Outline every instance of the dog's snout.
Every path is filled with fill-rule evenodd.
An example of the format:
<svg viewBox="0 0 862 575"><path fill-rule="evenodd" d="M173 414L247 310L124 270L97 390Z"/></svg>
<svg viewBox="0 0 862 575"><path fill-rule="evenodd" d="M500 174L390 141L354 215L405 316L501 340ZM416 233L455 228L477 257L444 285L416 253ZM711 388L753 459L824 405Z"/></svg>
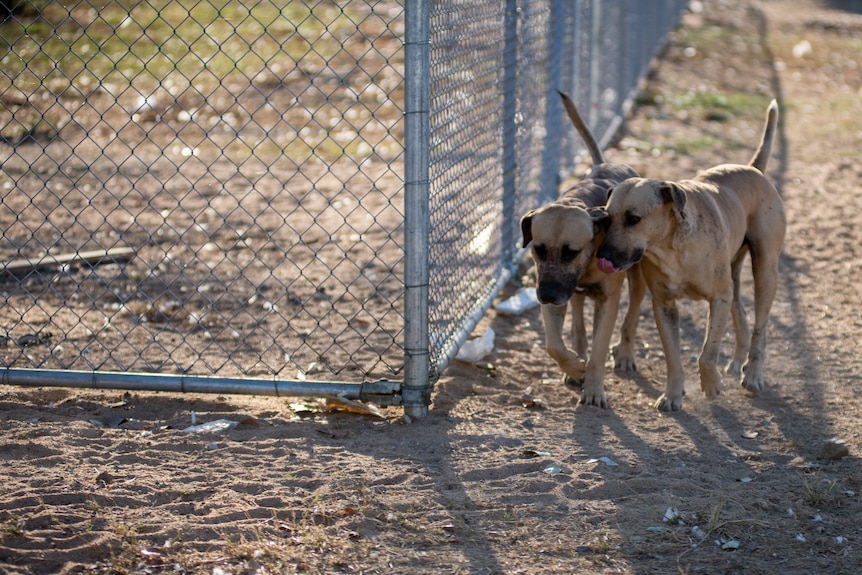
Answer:
<svg viewBox="0 0 862 575"><path fill-rule="evenodd" d="M545 283L538 286L537 291L537 298L540 303L544 305L565 305L570 296L563 288L563 286L555 283Z"/></svg>
<svg viewBox="0 0 862 575"><path fill-rule="evenodd" d="M608 242L603 242L599 247L596 252L596 258L601 259L613 261L613 249L606 243Z"/></svg>

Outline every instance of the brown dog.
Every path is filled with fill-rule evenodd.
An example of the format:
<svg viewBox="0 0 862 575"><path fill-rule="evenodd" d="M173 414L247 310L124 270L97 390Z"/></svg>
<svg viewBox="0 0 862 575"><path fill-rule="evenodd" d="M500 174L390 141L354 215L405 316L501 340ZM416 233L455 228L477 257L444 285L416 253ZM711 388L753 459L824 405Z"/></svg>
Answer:
<svg viewBox="0 0 862 575"><path fill-rule="evenodd" d="M601 230L597 228L590 211L605 205L609 188L638 174L626 165L605 163L599 146L568 97L561 93L566 112L586 144L594 164L590 173L556 201L525 214L521 220L524 247L532 242L532 254L536 263L538 276L537 297L541 304L547 350L566 374L565 382L578 385L583 381L581 403L608 407L603 383L605 365L619 305L625 273L605 274L598 269L594 254L602 238ZM615 350L616 366L625 370L636 370L634 343L640 304L645 294L645 283L636 268L629 273L629 308L622 327L621 340ZM595 300L592 351L586 364L582 358L587 356L587 344L583 310L585 297ZM568 349L561 336L568 302L573 314L572 335L575 352Z"/></svg>
<svg viewBox="0 0 862 575"><path fill-rule="evenodd" d="M670 412L681 409L684 392L684 373L681 360L677 298L706 299L709 303L707 332L698 363L701 388L708 397L714 398L722 389L721 376L717 367L719 348L728 320L732 316L736 334L736 348L727 371L738 374L742 365L741 385L752 392L763 388L763 365L768 317L777 289L779 260L786 229L786 218L782 200L776 189L764 176L777 124L778 108L774 99L768 109L766 122L760 145L749 165L720 165L707 170L691 180L676 182L641 179L626 180L611 191L606 210L606 235L598 251L600 267L613 275L639 262L653 298L653 309L664 350L668 371L665 393L656 401L656 407ZM741 266L746 253L750 253L754 280L755 324L751 333L741 301L739 283Z"/></svg>

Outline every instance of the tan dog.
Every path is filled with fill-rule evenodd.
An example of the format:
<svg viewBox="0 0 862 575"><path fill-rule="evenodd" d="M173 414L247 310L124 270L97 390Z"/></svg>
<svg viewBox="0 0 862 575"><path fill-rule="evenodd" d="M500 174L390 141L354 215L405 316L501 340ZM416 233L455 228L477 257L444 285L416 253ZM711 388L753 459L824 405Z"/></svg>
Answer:
<svg viewBox="0 0 862 575"><path fill-rule="evenodd" d="M777 124L778 108L774 99L768 109L766 122L759 148L749 165L720 165L707 170L691 180L676 182L641 179L628 180L612 189L607 206L606 235L598 251L600 267L605 271L616 274L639 262L653 298L653 308L667 363L667 380L665 392L656 402L656 407L669 411L680 410L685 389L679 338L678 298L705 299L710 303L706 336L698 362L701 390L712 399L722 390L721 376L717 367L719 348L728 320L732 316L736 334L736 348L727 371L738 374L741 366L744 374L740 383L751 392L763 389L763 365L768 317L777 289L779 260L786 229L786 218L782 200L776 189L764 176ZM754 284L755 324L751 333L742 305L739 286L741 265L747 252L751 254Z"/></svg>
<svg viewBox="0 0 862 575"><path fill-rule="evenodd" d="M638 174L626 165L605 163L600 149L569 98L561 93L567 113L589 149L594 165L590 173L556 201L525 214L521 220L524 247L532 242L532 254L536 263L538 276L537 297L541 304L547 350L566 374L565 382L578 385L583 381L581 403L608 407L603 382L605 365L619 305L625 273L605 274L598 269L594 254L602 237L589 210L605 205L609 188ZM629 272L629 308L622 327L621 340L615 351L617 367L627 370L636 370L634 343L640 304L645 294L645 285L638 269ZM592 350L586 365L583 359L588 353L583 307L587 296L595 301ZM568 302L573 314L572 335L575 353L568 348L561 337Z"/></svg>

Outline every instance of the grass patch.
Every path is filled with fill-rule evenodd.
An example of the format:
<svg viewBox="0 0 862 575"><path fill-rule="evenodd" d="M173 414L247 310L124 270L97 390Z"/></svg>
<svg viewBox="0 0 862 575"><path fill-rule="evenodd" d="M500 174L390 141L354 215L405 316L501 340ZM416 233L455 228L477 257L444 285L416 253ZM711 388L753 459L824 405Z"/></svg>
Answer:
<svg viewBox="0 0 862 575"><path fill-rule="evenodd" d="M712 24L708 23L700 27L683 27L677 33L677 43L687 46L691 46L704 53L719 51L723 52L727 50L728 46L739 43L743 36L738 28L727 23L719 24Z"/></svg>
<svg viewBox="0 0 862 575"><path fill-rule="evenodd" d="M719 147L726 143L707 135L702 135L694 138L677 140L667 146L670 149L680 154L689 155L695 154Z"/></svg>
<svg viewBox="0 0 862 575"><path fill-rule="evenodd" d="M3 524L0 532L2 535L16 537L24 535L24 528L20 525L20 521L13 523L11 522Z"/></svg>
<svg viewBox="0 0 862 575"><path fill-rule="evenodd" d="M116 129L129 125L129 120L145 124L173 122L170 133L182 132L178 146L206 148L206 140L213 140L238 164L263 154L268 164L285 155L304 161L332 162L347 155L359 163L374 154L389 159L399 155L402 112L397 103L403 100L403 8L396 2L374 4L322 2L207 0L95 1L76 3L45 0L38 14L23 14L0 23L0 67L0 138L14 144L30 139L45 142L66 137L63 129L89 128L100 119ZM234 146L224 143L230 136L238 141Z"/></svg>
<svg viewBox="0 0 862 575"><path fill-rule="evenodd" d="M811 485L806 482L805 487L805 495L810 505L814 507L820 507L829 504L837 497L841 490L836 480L824 481L816 485Z"/></svg>
<svg viewBox="0 0 862 575"><path fill-rule="evenodd" d="M19 90L27 94L43 85L55 93L61 93L72 84L79 88L112 84L159 85L170 77L183 77L200 89L235 75L251 78L275 62L302 62L314 73L348 52L347 43L363 41L362 27L375 28L378 37L384 36L389 24L366 6L351 2L342 9L334 3L323 2L313 5L291 1L243 3L231 0L158 0L151 2L130 2L77 3L67 6L60 2L45 2L39 18L34 16L9 19L0 26L0 46L6 54L1 61L5 72L0 82L0 94L10 89L10 79Z"/></svg>
<svg viewBox="0 0 862 575"><path fill-rule="evenodd" d="M684 94L672 94L665 97L665 101L671 109L699 114L706 119L713 121L727 121L732 116L739 116L762 115L766 109L769 100L764 96L745 92L721 93L691 92Z"/></svg>

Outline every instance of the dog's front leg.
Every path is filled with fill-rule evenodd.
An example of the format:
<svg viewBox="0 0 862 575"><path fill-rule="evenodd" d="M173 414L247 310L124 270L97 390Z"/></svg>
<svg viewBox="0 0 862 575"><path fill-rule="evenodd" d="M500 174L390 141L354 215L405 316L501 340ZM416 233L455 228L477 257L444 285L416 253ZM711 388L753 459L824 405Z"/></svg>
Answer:
<svg viewBox="0 0 862 575"><path fill-rule="evenodd" d="M585 370L585 361L566 346L562 336L563 327L566 311L566 306L555 306L546 304L541 306L545 335L546 348L550 356L555 360L566 375L578 381L583 381Z"/></svg>
<svg viewBox="0 0 862 575"><path fill-rule="evenodd" d="M610 342L616 321L620 299L620 292L617 288L608 297L595 300L595 313L593 325L593 341L592 350L587 363L585 379L580 403L607 408L608 404L603 383Z"/></svg>
<svg viewBox="0 0 862 575"><path fill-rule="evenodd" d="M574 293L570 300L569 305L572 314L571 331L571 342L572 348L580 358L586 358L588 354L588 347L584 314L585 296L580 293ZM585 380L575 378L568 374L564 374L563 381L565 385L575 388L581 388Z"/></svg>
<svg viewBox="0 0 862 575"><path fill-rule="evenodd" d="M676 411L681 410L685 389L684 385L685 380L681 357L679 334L679 315L677 306L675 301L671 299L660 301L658 296L654 293L653 309L666 360L667 372L667 378L665 391L655 402L655 407L664 411Z"/></svg>
<svg viewBox="0 0 862 575"><path fill-rule="evenodd" d="M719 395L723 386L718 364L719 348L731 314L731 294L723 294L712 299L710 303L706 335L698 362L701 389L708 398L712 399Z"/></svg>

